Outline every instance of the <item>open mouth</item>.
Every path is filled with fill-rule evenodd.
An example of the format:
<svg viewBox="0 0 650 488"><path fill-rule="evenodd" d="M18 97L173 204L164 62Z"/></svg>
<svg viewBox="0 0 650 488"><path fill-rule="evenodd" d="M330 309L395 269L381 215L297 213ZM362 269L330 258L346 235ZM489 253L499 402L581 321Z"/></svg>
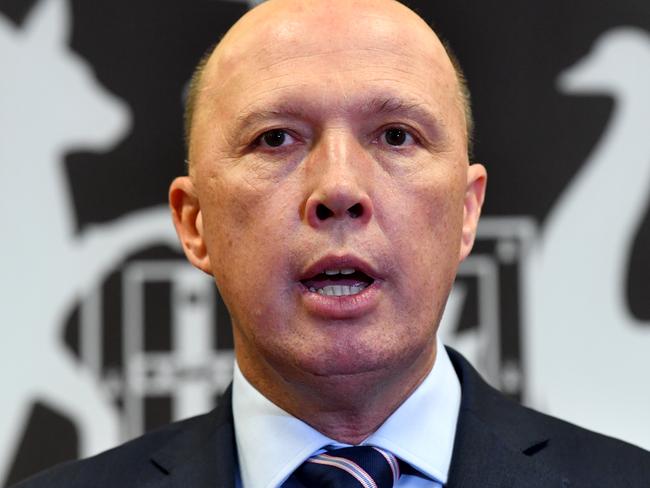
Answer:
<svg viewBox="0 0 650 488"><path fill-rule="evenodd" d="M373 283L375 280L363 272L353 268L343 268L339 269L328 269L300 282L311 292L327 296L332 296L336 297L354 295L358 294Z"/></svg>

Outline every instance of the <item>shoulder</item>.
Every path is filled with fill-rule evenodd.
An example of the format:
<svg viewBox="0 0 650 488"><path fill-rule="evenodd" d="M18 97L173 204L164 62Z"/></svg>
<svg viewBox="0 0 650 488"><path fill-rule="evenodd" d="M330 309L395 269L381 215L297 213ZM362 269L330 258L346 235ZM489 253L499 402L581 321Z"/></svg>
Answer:
<svg viewBox="0 0 650 488"><path fill-rule="evenodd" d="M596 433L518 404L485 383L467 361L457 352L450 350L450 356L462 385L462 402L458 428L458 435L466 447L479 430L484 437L489 433L490 438L504 446L514 457L533 465L541 472L554 472L561 478L579 486L604 486L633 487L648 486L650 478L650 452L622 441Z"/></svg>
<svg viewBox="0 0 650 488"><path fill-rule="evenodd" d="M163 446L174 440L180 433L190 431L207 422L210 413L197 417L170 424L116 447L89 458L60 464L19 483L13 488L67 487L71 488L92 486L103 487L122 487L139 486L139 482L159 475L159 469L151 462L151 456Z"/></svg>
<svg viewBox="0 0 650 488"><path fill-rule="evenodd" d="M589 486L606 486L631 487L650 486L650 452L618 439L603 435L539 412L504 399L509 405L503 409L510 419L508 427L501 427L506 434L515 441L523 437L536 440L523 450L524 454L532 458L537 462L562 473L566 478L575 482L581 481Z"/></svg>

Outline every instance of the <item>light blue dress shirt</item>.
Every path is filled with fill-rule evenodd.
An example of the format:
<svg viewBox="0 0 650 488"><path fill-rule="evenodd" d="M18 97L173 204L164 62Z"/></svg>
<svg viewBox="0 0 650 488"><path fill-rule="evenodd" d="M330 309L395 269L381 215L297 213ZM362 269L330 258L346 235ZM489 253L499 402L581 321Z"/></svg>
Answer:
<svg viewBox="0 0 650 488"><path fill-rule="evenodd" d="M459 381L444 347L439 347L433 368L424 380L396 411L369 437L361 443L384 448L416 468L423 476L403 475L396 486L400 488L427 488L443 486L447 481L454 441L461 394ZM304 461L327 446L347 447L327 437L272 403L249 383L235 364L233 383L233 410L236 442L240 468L237 480L238 488L278 488L293 472Z"/></svg>

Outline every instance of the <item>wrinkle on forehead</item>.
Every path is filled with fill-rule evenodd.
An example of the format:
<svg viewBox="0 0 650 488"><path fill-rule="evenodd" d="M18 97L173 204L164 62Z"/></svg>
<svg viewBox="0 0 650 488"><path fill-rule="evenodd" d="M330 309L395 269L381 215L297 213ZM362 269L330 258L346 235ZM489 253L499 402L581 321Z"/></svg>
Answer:
<svg viewBox="0 0 650 488"><path fill-rule="evenodd" d="M292 53L294 47L299 46L301 52L313 55L325 54L344 49L408 49L422 51L454 71L441 43L429 26L412 11L394 0L335 0L306 2L294 0L269 0L247 13L231 28L215 51L209 64L218 66L220 71L227 73L231 68L250 56L257 57L281 58Z"/></svg>
<svg viewBox="0 0 650 488"><path fill-rule="evenodd" d="M233 93L233 87L240 93L246 93L251 101L255 99L256 83L262 80L269 81L277 77L277 87L283 86L282 77L290 77L293 70L292 64L301 69L305 63L317 63L329 57L330 64L334 58L336 69L332 73L332 82L336 82L336 75L355 68L361 58L371 70L373 57L378 61L376 71L367 73L368 79L381 80L402 72L412 80L417 79L426 93L444 93L456 99L459 112L464 119L464 110L455 70L442 44L430 27L417 15L401 4L392 0L335 0L307 2L292 0L269 0L249 12L234 25L214 51L205 69L199 95L203 100L198 104L205 117L210 117L217 108L215 102L223 109ZM359 57L344 55L355 50ZM388 64L391 72L381 71ZM394 80L397 85L404 80ZM251 72L260 74L251 77Z"/></svg>
<svg viewBox="0 0 650 488"><path fill-rule="evenodd" d="M402 25L409 21L412 28L417 27L426 31L431 35L436 36L425 21L412 11L397 1L391 0L267 0L243 16L232 27L224 38L227 43L230 37L236 37L247 31L251 31L256 34L261 33L267 28L274 29L278 39L290 39L297 33L304 32L304 25L309 25L308 32L314 28L320 26L329 32L332 27L339 27L344 24L355 30L363 20L371 20L373 24L380 26L387 20L392 20Z"/></svg>

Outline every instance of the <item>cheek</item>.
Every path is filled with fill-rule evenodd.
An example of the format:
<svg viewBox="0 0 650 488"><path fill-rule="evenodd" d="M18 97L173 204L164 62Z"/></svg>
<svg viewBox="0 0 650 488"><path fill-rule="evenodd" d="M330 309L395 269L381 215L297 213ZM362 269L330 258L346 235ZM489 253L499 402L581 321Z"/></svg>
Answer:
<svg viewBox="0 0 650 488"><path fill-rule="evenodd" d="M296 199L296 187L299 183L299 174L292 174L289 170L291 165L284 162L270 161L263 158L245 157L238 159L221 157L213 159L219 161L219 167L211 172L212 174L204 178L205 186L199 189L202 195L210 199L209 206L217 211L220 220L233 224L233 231L248 232L251 226L255 232L263 230L259 226L273 227L273 222L268 222L268 217L273 216L275 220L285 219L290 206L297 207Z"/></svg>
<svg viewBox="0 0 650 488"><path fill-rule="evenodd" d="M267 213L271 212L273 189L271 184L265 184L258 179L237 171L223 170L224 175L213 176L205 179L206 183L199 186L198 190L201 201L201 207L207 232L207 238L213 241L208 246L220 251L227 251L235 246L240 250L245 250L246 246L241 246L242 240L246 237L245 244L251 244L250 239L266 233L269 226Z"/></svg>
<svg viewBox="0 0 650 488"><path fill-rule="evenodd" d="M463 217L463 187L460 183L461 178L453 174L442 175L433 173L427 179L423 176L402 192L398 204L393 205L398 211L393 210L391 241L397 244L393 249L399 249L401 266L413 287L418 287L418 293L433 293L437 297L446 290L454 278L458 263Z"/></svg>
<svg viewBox="0 0 650 488"><path fill-rule="evenodd" d="M206 243L212 266L215 281L236 330L240 330L240 324L257 323L265 323L264 317L273 316L273 310L268 308L276 305L267 298L272 291L266 279L270 275L276 275L280 272L272 267L278 265L281 260L274 245L277 241L277 236L273 235L274 225L266 212L268 208L260 194L240 186L221 187L211 195L204 211Z"/></svg>
<svg viewBox="0 0 650 488"><path fill-rule="evenodd" d="M429 244L433 243L435 248L439 248L459 240L462 228L464 184L461 177L454 172L438 170L418 173L415 178L410 179L403 185L399 192L394 192L394 203L386 211L396 225L400 227L405 239L415 244Z"/></svg>
<svg viewBox="0 0 650 488"><path fill-rule="evenodd" d="M262 286L265 281L265 277L272 273L281 278L281 273L286 271L284 252L284 240L291 235L290 229L296 224L291 222L293 214L298 215L298 209L290 210L297 204L291 204L292 195L273 183L231 174L223 177L209 179L207 184L199 188L205 230L204 235L217 283L221 289L238 293L248 292Z"/></svg>
<svg viewBox="0 0 650 488"><path fill-rule="evenodd" d="M257 236L249 230L254 227L258 196L246 190L245 186L235 186L221 178L213 178L198 187L204 230L204 239L211 262L214 274L218 283L224 282L239 266L254 245L253 239ZM259 233L265 233L265 229L258 229Z"/></svg>

